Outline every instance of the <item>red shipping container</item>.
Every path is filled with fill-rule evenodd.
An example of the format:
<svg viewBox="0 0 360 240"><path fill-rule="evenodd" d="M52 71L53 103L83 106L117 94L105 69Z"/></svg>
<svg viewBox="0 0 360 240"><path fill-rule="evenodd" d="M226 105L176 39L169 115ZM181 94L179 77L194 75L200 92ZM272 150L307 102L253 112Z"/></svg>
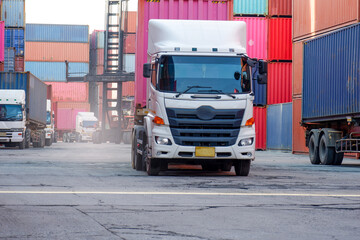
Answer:
<svg viewBox="0 0 360 240"><path fill-rule="evenodd" d="M135 92L135 82L124 82L122 85L122 96L134 96Z"/></svg>
<svg viewBox="0 0 360 240"><path fill-rule="evenodd" d="M335 29L356 23L360 21L360 0L293 0L293 40L297 41L324 33Z"/></svg>
<svg viewBox="0 0 360 240"><path fill-rule="evenodd" d="M233 11L233 1L219 1L197 0L190 1L184 0L165 0L152 2L145 0L139 0L138 3L136 47L136 66L135 79L136 77L135 86L135 104L139 104L143 107L146 103L146 79L142 76L143 64L147 62L148 32L148 23L150 19L176 19L209 20L231 20Z"/></svg>
<svg viewBox="0 0 360 240"><path fill-rule="evenodd" d="M24 72L24 57L15 57L15 72Z"/></svg>
<svg viewBox="0 0 360 240"><path fill-rule="evenodd" d="M266 125L267 120L266 116L267 110L266 112L266 107L254 107L253 109L253 113L255 121L255 129L256 135L255 148L258 150L266 150L266 129L267 123Z"/></svg>
<svg viewBox="0 0 360 240"><path fill-rule="evenodd" d="M268 60L292 60L292 41L291 37L292 31L292 18L269 18L268 31Z"/></svg>
<svg viewBox="0 0 360 240"><path fill-rule="evenodd" d="M297 96L301 97L302 93L302 88L303 68L303 42L297 42L293 44L293 96Z"/></svg>
<svg viewBox="0 0 360 240"><path fill-rule="evenodd" d="M78 112L89 112L90 110L90 105L89 103L69 102L58 102L57 104L55 116L55 126L57 130L71 130L75 129L76 121L76 116Z"/></svg>
<svg viewBox="0 0 360 240"><path fill-rule="evenodd" d="M267 102L269 105L274 104L278 104L283 103L292 102L292 62L274 62L268 64L268 72L267 95Z"/></svg>
<svg viewBox="0 0 360 240"><path fill-rule="evenodd" d="M52 101L57 102L88 102L89 89L89 85L88 83L80 82L74 82L70 83L62 82L47 82L45 83L52 86Z"/></svg>
<svg viewBox="0 0 360 240"><path fill-rule="evenodd" d="M133 54L135 53L136 39L136 34L127 34L124 43L124 53L127 54Z"/></svg>
<svg viewBox="0 0 360 240"><path fill-rule="evenodd" d="M259 17L235 17L234 20L237 21L244 21L247 25L247 45L246 47L247 55L252 58L265 59L267 59L267 48L268 24L268 20L267 18Z"/></svg>
<svg viewBox="0 0 360 240"><path fill-rule="evenodd" d="M306 147L305 140L305 128L300 125L301 120L302 116L302 99L300 98L294 98L293 101L293 113L292 142L292 151L294 154L299 153L308 153L308 148Z"/></svg>
<svg viewBox="0 0 360 240"><path fill-rule="evenodd" d="M4 71L4 62L0 62L0 71Z"/></svg>
<svg viewBox="0 0 360 240"><path fill-rule="evenodd" d="M268 5L269 15L272 16L291 16L292 14L292 0L268 0Z"/></svg>

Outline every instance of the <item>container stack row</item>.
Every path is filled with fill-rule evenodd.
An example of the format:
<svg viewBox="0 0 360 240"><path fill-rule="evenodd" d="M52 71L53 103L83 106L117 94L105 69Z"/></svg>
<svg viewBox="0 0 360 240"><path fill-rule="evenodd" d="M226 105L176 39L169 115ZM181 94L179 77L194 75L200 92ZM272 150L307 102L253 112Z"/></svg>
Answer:
<svg viewBox="0 0 360 240"><path fill-rule="evenodd" d="M234 0L233 9L234 20L247 22L247 52L249 57L254 58L263 59L268 62L268 85L259 85L255 80L253 83L255 95L254 106L254 113L256 129L256 149L260 150L270 149L291 150L291 142L292 138L289 129L292 125L292 44L291 40L292 26L292 0Z"/></svg>
<svg viewBox="0 0 360 240"><path fill-rule="evenodd" d="M75 117L78 112L83 111L90 111L89 98L89 84L84 82L66 82L66 68L65 61L69 61L69 68L68 72L70 77L80 77L87 74L89 70L89 29L87 25L69 25L47 24L26 24L26 33L25 46L26 50L25 61L25 70L31 72L40 79L52 86L52 103L55 116L55 127L59 135L62 136L62 132L71 130L75 128Z"/></svg>
<svg viewBox="0 0 360 240"><path fill-rule="evenodd" d="M321 110L325 103L332 106L326 110L335 111L345 105L342 94L356 88L359 76L358 67L353 64L359 59L360 49L359 41L360 37L360 0L319 0L315 1L307 0L293 0L293 73L293 132L292 149L293 153L307 153L308 149L305 142L305 129L301 126L302 116L304 113L308 114L321 114ZM338 86L331 86L327 83L319 84L324 80L329 79L332 77L337 77ZM334 96L325 96L321 95L321 90L325 88L333 88ZM305 104L311 99L319 103L309 105ZM327 60L332 58L332 63ZM321 63L314 66L315 62ZM348 90L342 91L345 87ZM352 104L356 104L355 100Z"/></svg>
<svg viewBox="0 0 360 240"><path fill-rule="evenodd" d="M24 56L25 48L24 44L25 28L25 0L2 0L0 3L0 10L1 8L0 17L0 38L2 39L0 49L0 70L8 72L20 71L24 71Z"/></svg>

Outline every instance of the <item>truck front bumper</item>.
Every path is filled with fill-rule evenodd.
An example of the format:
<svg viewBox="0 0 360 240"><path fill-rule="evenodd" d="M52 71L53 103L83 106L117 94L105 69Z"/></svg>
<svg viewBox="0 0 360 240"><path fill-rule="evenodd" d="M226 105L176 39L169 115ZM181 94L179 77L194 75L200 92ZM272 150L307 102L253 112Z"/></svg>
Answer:
<svg viewBox="0 0 360 240"><path fill-rule="evenodd" d="M0 132L0 142L6 143L13 142L22 142L23 140L23 134L24 133L16 131L18 132Z"/></svg>

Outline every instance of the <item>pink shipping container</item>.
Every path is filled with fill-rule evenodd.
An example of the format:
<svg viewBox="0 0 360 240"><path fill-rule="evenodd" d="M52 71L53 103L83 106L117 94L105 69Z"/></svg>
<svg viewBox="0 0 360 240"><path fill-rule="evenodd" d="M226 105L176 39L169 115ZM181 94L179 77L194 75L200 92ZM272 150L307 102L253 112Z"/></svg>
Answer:
<svg viewBox="0 0 360 240"><path fill-rule="evenodd" d="M103 67L104 63L104 49L97 49L96 51L97 65L102 65Z"/></svg>
<svg viewBox="0 0 360 240"><path fill-rule="evenodd" d="M266 150L266 132L267 121L266 114L267 112L266 107L254 107L253 109L253 113L255 121L256 140L255 143L255 149L260 150Z"/></svg>
<svg viewBox="0 0 360 240"><path fill-rule="evenodd" d="M268 11L270 16L291 16L292 14L292 0L268 0Z"/></svg>
<svg viewBox="0 0 360 240"><path fill-rule="evenodd" d="M268 31L268 60L292 60L292 41L291 37L292 31L292 18L269 18Z"/></svg>
<svg viewBox="0 0 360 240"><path fill-rule="evenodd" d="M148 31L148 23L150 19L178 19L201 20L232 20L233 2L231 1L219 1L197 0L190 1L184 0L164 0L157 2L152 2L145 0L138 0L138 14L136 44L136 65L135 80L136 78L135 87L135 103L144 106L146 101L146 80L142 75L143 64L147 62Z"/></svg>
<svg viewBox="0 0 360 240"><path fill-rule="evenodd" d="M25 57L25 61L34 61L57 62L63 62L66 60L70 62L89 62L89 43L80 43L58 42L25 42L25 46L26 52Z"/></svg>
<svg viewBox="0 0 360 240"><path fill-rule="evenodd" d="M90 110L90 104L85 102L85 103L63 102L57 102L56 105L58 105L54 108L56 109L55 116L55 126L57 130L70 130L75 129L76 117L77 113L80 112L89 112Z"/></svg>
<svg viewBox="0 0 360 240"><path fill-rule="evenodd" d="M102 65L98 65L96 68L96 74L98 75L102 75L104 71L104 66Z"/></svg>
<svg viewBox="0 0 360 240"><path fill-rule="evenodd" d="M292 62L274 62L268 64L268 73L267 96L267 102L269 105L274 104L278 104L283 103L292 102Z"/></svg>
<svg viewBox="0 0 360 240"><path fill-rule="evenodd" d="M4 62L4 58L5 44L5 25L4 21L0 21L0 62ZM1 0L0 0L0 4L1 2Z"/></svg>
<svg viewBox="0 0 360 240"><path fill-rule="evenodd" d="M360 0L293 0L293 40L296 41L327 32L344 26L356 23L360 21Z"/></svg>
<svg viewBox="0 0 360 240"><path fill-rule="evenodd" d="M135 92L135 82L124 82L122 85L122 95L125 96L134 96Z"/></svg>
<svg viewBox="0 0 360 240"><path fill-rule="evenodd" d="M246 22L247 26L247 53L249 57L254 58L263 59L267 59L267 46L268 24L268 20L267 18L259 17L237 17L233 19L237 21L242 21Z"/></svg>
<svg viewBox="0 0 360 240"><path fill-rule="evenodd" d="M52 86L52 100L55 102L88 102L89 88L89 83L77 82L68 83L64 82L47 82L45 83Z"/></svg>

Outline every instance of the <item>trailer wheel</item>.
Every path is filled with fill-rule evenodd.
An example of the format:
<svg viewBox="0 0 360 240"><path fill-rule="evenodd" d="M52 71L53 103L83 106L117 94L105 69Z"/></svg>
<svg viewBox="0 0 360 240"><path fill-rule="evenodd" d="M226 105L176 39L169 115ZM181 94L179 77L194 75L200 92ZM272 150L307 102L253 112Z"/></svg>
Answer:
<svg viewBox="0 0 360 240"><path fill-rule="evenodd" d="M310 139L309 142L309 154L310 162L313 164L320 164L319 149L319 147L316 147L315 142L315 135L313 134Z"/></svg>
<svg viewBox="0 0 360 240"><path fill-rule="evenodd" d="M251 160L240 160L234 163L235 172L237 176L248 176L248 175L250 171Z"/></svg>
<svg viewBox="0 0 360 240"><path fill-rule="evenodd" d="M319 147L319 153L320 161L322 165L330 165L334 164L335 150L335 148L333 147L329 147L328 148L325 134L323 134L320 140Z"/></svg>

